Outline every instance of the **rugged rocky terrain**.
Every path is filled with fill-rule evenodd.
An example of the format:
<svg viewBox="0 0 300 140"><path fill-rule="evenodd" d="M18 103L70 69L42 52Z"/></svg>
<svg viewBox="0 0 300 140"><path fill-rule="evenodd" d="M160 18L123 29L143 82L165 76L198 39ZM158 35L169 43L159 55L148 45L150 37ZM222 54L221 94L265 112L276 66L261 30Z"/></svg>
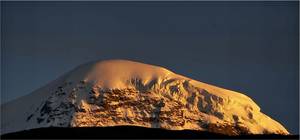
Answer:
<svg viewBox="0 0 300 140"><path fill-rule="evenodd" d="M110 60L108 61L94 62L82 65L42 88L28 95L15 100L1 106L1 115L2 119L1 124L1 134L42 127L96 127L119 126L138 126L152 128L161 128L171 130L197 130L228 135L265 134L290 134L282 125L261 112L259 107L250 98L243 94L196 81L174 73L164 68L141 63L123 60Z"/></svg>

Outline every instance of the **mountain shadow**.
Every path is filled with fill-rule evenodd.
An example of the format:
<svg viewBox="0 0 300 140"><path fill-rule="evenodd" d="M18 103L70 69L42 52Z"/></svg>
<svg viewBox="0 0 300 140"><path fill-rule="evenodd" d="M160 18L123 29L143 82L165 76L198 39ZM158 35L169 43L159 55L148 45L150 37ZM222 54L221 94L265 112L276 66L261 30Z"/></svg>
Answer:
<svg viewBox="0 0 300 140"><path fill-rule="evenodd" d="M42 139L46 138L50 139L54 138L83 139L92 139L98 138L117 139L121 138L126 139L152 139L156 138L165 139L225 139L223 138L230 139L299 139L299 135L279 135L275 134L261 135L250 135L230 136L219 134L201 131L189 130L170 130L155 128L149 128L133 126L115 126L113 127L87 127L65 128L57 127L41 128L26 130L18 132L1 135L1 139Z"/></svg>

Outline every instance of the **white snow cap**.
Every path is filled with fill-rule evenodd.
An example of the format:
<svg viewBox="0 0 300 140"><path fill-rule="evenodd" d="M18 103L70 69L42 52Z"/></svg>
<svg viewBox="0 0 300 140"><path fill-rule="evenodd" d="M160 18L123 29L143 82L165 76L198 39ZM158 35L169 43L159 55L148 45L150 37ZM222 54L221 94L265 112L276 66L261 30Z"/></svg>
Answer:
<svg viewBox="0 0 300 140"><path fill-rule="evenodd" d="M255 134L263 134L267 133L282 134L289 134L289 132L279 123L262 113L258 105L250 98L244 94L214 86L185 77L175 73L162 67L125 60L107 60L83 64L52 82L28 95L5 104L1 106L1 133L15 132L20 130L51 126L68 127L95 126L107 126L130 125L149 127L158 127L166 129L177 130L190 129L237 135L242 133ZM160 112L159 124L154 124L150 120L153 113ZM164 101L164 106L158 108L154 108L157 101ZM102 106L106 103L106 109ZM100 117L105 114L107 117ZM168 121L163 121L166 119L171 119Z"/></svg>

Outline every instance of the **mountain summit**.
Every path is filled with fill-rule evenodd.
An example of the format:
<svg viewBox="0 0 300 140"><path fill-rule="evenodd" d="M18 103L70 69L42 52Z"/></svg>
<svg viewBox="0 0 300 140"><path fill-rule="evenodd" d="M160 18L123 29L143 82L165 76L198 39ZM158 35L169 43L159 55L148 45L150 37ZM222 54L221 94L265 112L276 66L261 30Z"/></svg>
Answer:
<svg viewBox="0 0 300 140"><path fill-rule="evenodd" d="M243 94L214 86L197 81L174 73L162 67L124 60L108 60L106 61L94 62L82 65L78 67L54 81L28 95L2 105L1 135L2 134L35 128L48 127L97 127L120 126L136 126L167 129L170 130L195 130L232 135L255 134L290 134L282 125L261 112L259 106L248 97Z"/></svg>

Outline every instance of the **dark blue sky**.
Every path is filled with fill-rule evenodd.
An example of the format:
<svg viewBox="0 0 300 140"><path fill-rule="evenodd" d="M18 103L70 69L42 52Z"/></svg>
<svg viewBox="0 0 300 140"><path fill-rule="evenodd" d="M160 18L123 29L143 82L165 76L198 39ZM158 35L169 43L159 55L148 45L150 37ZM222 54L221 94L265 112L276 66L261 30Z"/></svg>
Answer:
<svg viewBox="0 0 300 140"><path fill-rule="evenodd" d="M253 99L261 108L263 112L281 122L291 133L298 133L299 116L298 65L299 52L298 43L299 33L298 2L8 2L1 2L1 29L1 47L1 102L6 102L29 93L55 79L64 73L83 63L95 60L112 59L117 58L133 60L165 67L175 72L203 82L244 93Z"/></svg>

